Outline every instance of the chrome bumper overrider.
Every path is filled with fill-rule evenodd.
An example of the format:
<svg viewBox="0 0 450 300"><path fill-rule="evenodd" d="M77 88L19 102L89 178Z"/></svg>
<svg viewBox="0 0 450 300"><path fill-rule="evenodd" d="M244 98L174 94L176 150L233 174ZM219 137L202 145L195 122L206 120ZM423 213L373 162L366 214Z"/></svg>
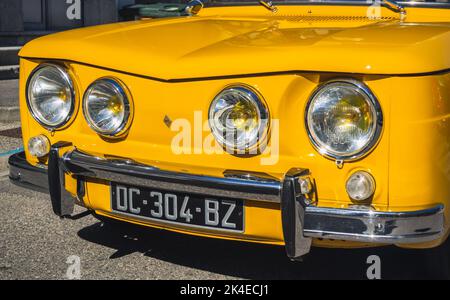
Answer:
<svg viewBox="0 0 450 300"><path fill-rule="evenodd" d="M77 193L84 194L85 180L98 179L177 191L230 198L281 203L284 238L288 255L292 260L309 252L312 238L318 238L380 244L409 244L426 242L438 239L442 236L444 228L444 208L441 204L426 210L407 212L382 212L371 210L343 209L326 208L307 205L298 183L299 179L310 174L308 170L295 168L288 171L282 181L278 180L267 175L255 173L251 174L235 171L227 172L222 178L165 171L154 167L125 160L97 158L74 149L61 154L62 150L70 148L70 143L58 143L53 146L49 158L48 171L29 165L26 161L23 153L10 157L10 178L13 183L30 188L49 191L55 213L60 216L72 215L75 200L64 188L64 174L71 174L78 179Z"/></svg>

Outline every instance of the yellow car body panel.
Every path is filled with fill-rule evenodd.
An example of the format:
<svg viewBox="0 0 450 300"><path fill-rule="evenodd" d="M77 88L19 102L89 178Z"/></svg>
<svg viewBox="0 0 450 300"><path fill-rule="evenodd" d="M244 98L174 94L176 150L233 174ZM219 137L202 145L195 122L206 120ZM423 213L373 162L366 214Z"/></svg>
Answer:
<svg viewBox="0 0 450 300"><path fill-rule="evenodd" d="M371 206L378 211L409 211L429 208L444 203L446 220L450 218L450 148L450 9L408 8L407 22L400 22L398 14L383 8L384 20L370 20L365 18L366 7L314 6L285 6L275 15L258 6L206 8L196 17L150 20L101 26L64 32L35 40L21 50L20 100L23 136L25 145L30 138L44 133L52 143L69 140L78 150L100 157L126 158L166 170L186 173L219 176L227 169L266 173L280 179L292 167L308 168L316 184L319 207L347 208L355 204L346 193L345 184L350 175L358 169L372 173L377 185ZM191 154L175 154L170 144L177 133L169 129L163 120L168 115L172 120L185 119L194 125L196 116L205 122L212 99L226 86L239 83L250 86L263 95L273 119L280 120L278 161L272 165L260 164L265 155L245 158L225 154L210 155L201 152L201 145L192 141ZM305 108L311 94L319 84L333 78L351 78L361 80L373 91L380 103L384 118L383 131L379 142L370 154L337 168L336 162L319 154L311 144L304 122ZM109 182L88 182L84 204L99 214L149 226L197 235L282 245L284 241L279 204L245 201L245 233L224 233L208 230L195 230L182 225L169 225L120 217L111 212ZM31 73L40 63L61 63L68 68L75 83L77 108L70 122L62 129L50 132L33 119L27 108L26 83ZM100 137L86 124L81 107L82 96L91 83L102 77L114 77L125 83L132 95L135 107L132 125L125 138L113 141ZM314 240L315 245L330 247L346 247L365 246L358 243ZM67 176L66 188L76 196L76 180ZM438 245L445 237L432 243L401 246L420 248ZM46 163L33 157L26 148L27 161L33 164ZM355 16L361 17L352 19L325 16ZM206 137L210 132L206 125L203 132ZM448 236L448 221L444 227Z"/></svg>
<svg viewBox="0 0 450 300"><path fill-rule="evenodd" d="M408 9L408 24L398 21L398 15L384 8L383 13L386 19L372 20L366 18L366 7L306 6L302 7L282 7L276 16L259 7L212 8L203 10L199 16L188 18L177 18L162 20L150 20L116 24L69 31L41 38L30 43L19 53L23 57L33 57L69 60L166 80L174 80L186 78L205 78L235 75L293 71L334 72L370 74L407 74L440 71L450 68L450 59L447 55L450 51L448 24L450 18L446 9ZM283 57L278 57L275 53L283 53Z"/></svg>

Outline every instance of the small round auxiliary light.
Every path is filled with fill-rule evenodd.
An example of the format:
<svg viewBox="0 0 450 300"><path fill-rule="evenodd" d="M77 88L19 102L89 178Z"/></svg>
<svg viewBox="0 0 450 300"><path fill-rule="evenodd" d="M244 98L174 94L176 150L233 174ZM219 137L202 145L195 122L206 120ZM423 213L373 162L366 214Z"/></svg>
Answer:
<svg viewBox="0 0 450 300"><path fill-rule="evenodd" d="M40 158L44 157L49 154L50 150L50 142L48 138L44 135L40 135L35 137L30 138L28 144L28 148L30 155L31 155L35 157Z"/></svg>
<svg viewBox="0 0 450 300"><path fill-rule="evenodd" d="M359 201L363 201L367 200L373 196L375 192L375 186L376 188L375 180L372 175L367 172L363 171L358 171L351 175L346 184L346 189L349 196L352 200Z"/></svg>

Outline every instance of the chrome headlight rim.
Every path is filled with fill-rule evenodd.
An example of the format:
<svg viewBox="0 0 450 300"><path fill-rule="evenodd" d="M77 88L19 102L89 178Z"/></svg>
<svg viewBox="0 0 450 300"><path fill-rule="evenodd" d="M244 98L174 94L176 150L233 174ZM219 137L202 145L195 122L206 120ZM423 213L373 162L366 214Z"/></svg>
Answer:
<svg viewBox="0 0 450 300"><path fill-rule="evenodd" d="M350 78L337 78L326 81L315 88L308 100L305 112L305 126L309 139L315 150L325 157L336 161L349 162L358 160L366 156L372 152L381 139L381 137L383 130L384 119L382 109L378 99L368 86L359 80ZM343 84L351 86L363 94L369 102L369 104L373 109L372 114L374 118L374 130L369 142L362 148L346 155L338 154L320 143L311 130L309 119L311 105L317 95L324 89L333 85L337 85L338 84Z"/></svg>
<svg viewBox="0 0 450 300"><path fill-rule="evenodd" d="M103 137L110 139L121 138L128 133L132 123L134 115L134 105L132 97L130 92L127 87L120 79L113 77L101 77L92 82L88 87L85 92L83 98L83 105L82 105L84 117L89 127L98 134ZM96 126L95 121L91 117L88 111L88 103L87 98L90 93L95 86L95 85L103 81L108 82L112 84L123 98L126 103L125 103L124 119L119 127L115 130L111 132L107 132Z"/></svg>
<svg viewBox="0 0 450 300"><path fill-rule="evenodd" d="M209 107L208 114L208 120L210 129L215 139L223 149L233 151L233 154L242 154L246 155L252 152L256 149L258 150L263 145L268 143L270 136L270 132L271 128L270 124L271 116L269 108L264 98L260 92L253 87L247 84L241 83L236 83L225 86L213 99ZM263 130L259 130L263 133L257 141L247 147L243 148L239 148L234 145L228 145L224 143L221 136L217 131L217 129L213 122L213 118L211 117L212 111L216 103L220 96L233 89L239 89L244 91L248 93L251 99L251 103L256 107L261 120L266 120L265 126Z"/></svg>
<svg viewBox="0 0 450 300"><path fill-rule="evenodd" d="M52 131L64 129L72 119L75 113L77 106L76 93L74 81L70 73L69 69L65 66L60 64L52 63L41 63L32 71L28 77L26 84L26 90L25 92L27 107L34 120L47 130ZM44 68L54 68L64 79L68 85L70 90L71 100L71 107L67 116L67 117L57 124L49 124L40 119L32 107L30 100L30 83L34 78L36 74Z"/></svg>

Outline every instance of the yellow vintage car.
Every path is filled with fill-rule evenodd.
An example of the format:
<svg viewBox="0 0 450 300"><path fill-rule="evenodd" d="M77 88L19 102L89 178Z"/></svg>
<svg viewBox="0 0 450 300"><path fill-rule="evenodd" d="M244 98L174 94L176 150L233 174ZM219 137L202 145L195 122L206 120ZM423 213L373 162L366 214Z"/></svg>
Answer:
<svg viewBox="0 0 450 300"><path fill-rule="evenodd" d="M10 157L10 179L18 185L49 192L55 214L62 217L73 215L74 205L84 206L100 219L126 222L200 236L284 246L290 259L296 260L310 252L312 246L347 248L394 245L405 248L428 249L442 245L449 235L450 187L450 8L449 2L337 1L242 1L238 4L221 1L202 2L195 0L187 3L186 16L111 24L53 34L30 42L20 51L20 106L25 152Z"/></svg>

